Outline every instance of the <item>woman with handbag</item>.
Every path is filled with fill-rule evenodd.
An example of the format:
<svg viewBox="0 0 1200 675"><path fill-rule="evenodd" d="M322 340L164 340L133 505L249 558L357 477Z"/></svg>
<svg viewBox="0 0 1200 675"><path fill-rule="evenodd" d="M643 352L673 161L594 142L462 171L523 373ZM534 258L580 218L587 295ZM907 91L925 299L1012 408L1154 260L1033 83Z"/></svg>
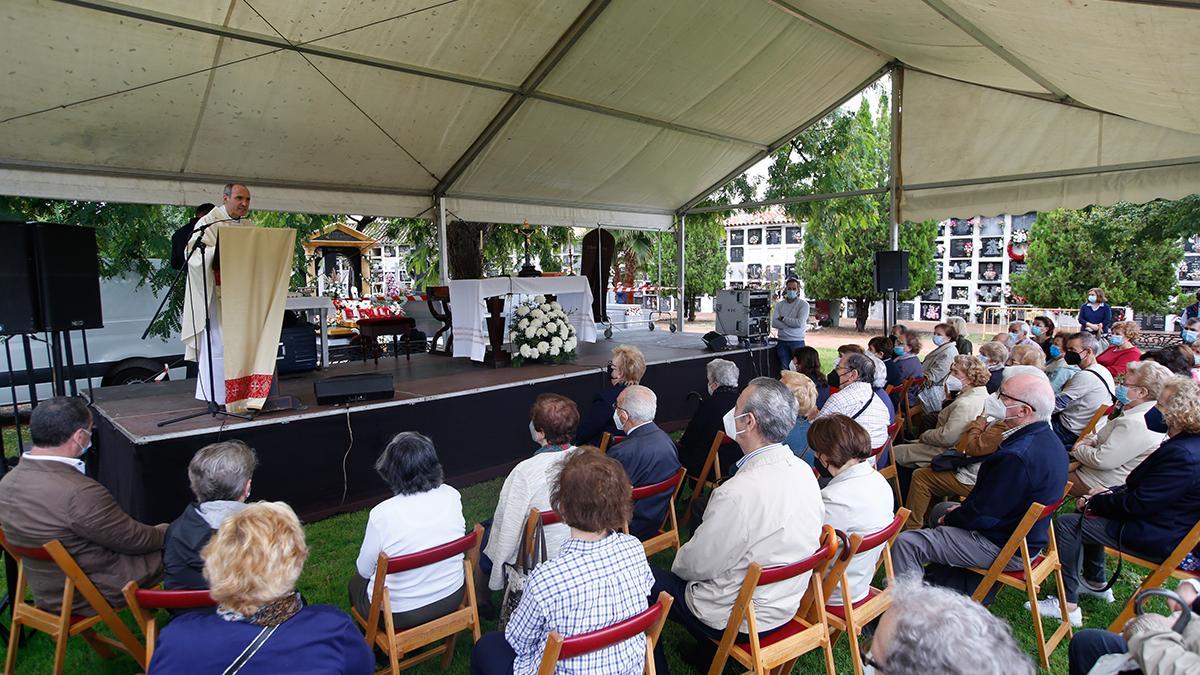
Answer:
<svg viewBox="0 0 1200 675"><path fill-rule="evenodd" d="M925 467L936 456L955 445L968 424L982 413L987 394L986 387L990 374L982 362L972 356L956 356L948 373L962 382L963 388L955 399L938 413L936 426L922 433L916 442L896 446L893 451L896 463L907 467Z"/></svg>
<svg viewBox="0 0 1200 675"><path fill-rule="evenodd" d="M641 542L635 537L621 532L632 516L631 487L621 463L586 446L568 457L554 483L551 500L554 509L569 527L571 535L556 558L537 565L528 575L518 606L508 619L504 632L489 632L478 641L471 656L470 672L474 675L531 675L537 671L548 636L554 631L566 638L610 626L646 610L654 580ZM555 671L563 673L604 673L614 675L639 675L644 672L647 649L644 633L616 645L570 659Z"/></svg>
<svg viewBox="0 0 1200 675"><path fill-rule="evenodd" d="M178 616L167 625L159 639L147 672L158 674L225 673L245 675L287 673L293 675L318 674L369 675L374 672L374 657L349 615L330 605L306 605L295 587L308 554L303 528L293 510L284 502L258 502L227 519L203 550L204 574L219 611L215 613L189 613Z"/></svg>

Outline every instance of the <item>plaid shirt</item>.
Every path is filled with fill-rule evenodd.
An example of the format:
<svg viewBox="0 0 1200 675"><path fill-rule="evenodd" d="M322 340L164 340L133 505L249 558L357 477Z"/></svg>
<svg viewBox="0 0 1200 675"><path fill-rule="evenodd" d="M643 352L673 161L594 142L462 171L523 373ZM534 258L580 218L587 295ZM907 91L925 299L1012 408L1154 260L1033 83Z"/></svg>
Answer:
<svg viewBox="0 0 1200 675"><path fill-rule="evenodd" d="M598 541L590 542L572 538L564 543L557 557L540 565L531 573L519 606L513 613L505 631L506 640L516 653L513 675L536 673L549 633L555 630L566 638L602 628L626 619L646 609L653 579L641 541L629 535L614 533ZM643 634L614 646L560 662L555 672L562 675L640 675L644 668L646 640Z"/></svg>

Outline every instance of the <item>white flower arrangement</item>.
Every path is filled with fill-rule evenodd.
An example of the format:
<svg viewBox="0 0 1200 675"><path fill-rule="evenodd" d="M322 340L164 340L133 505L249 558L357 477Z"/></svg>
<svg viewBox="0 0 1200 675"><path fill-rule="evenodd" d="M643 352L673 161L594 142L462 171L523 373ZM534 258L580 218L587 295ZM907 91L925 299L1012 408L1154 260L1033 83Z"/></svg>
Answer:
<svg viewBox="0 0 1200 675"><path fill-rule="evenodd" d="M539 295L516 306L510 319L510 340L514 366L519 366L528 361L540 363L561 363L574 359L577 345L575 330L561 304L557 302L549 302L545 296Z"/></svg>

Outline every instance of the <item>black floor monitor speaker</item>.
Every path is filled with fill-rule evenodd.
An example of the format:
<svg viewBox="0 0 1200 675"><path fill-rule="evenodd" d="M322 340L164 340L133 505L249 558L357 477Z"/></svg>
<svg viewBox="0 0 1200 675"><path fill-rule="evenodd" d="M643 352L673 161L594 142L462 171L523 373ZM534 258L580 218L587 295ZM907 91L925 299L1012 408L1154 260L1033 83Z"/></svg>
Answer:
<svg viewBox="0 0 1200 675"><path fill-rule="evenodd" d="M40 332L44 330L38 297L33 225L22 222L0 221L0 335L11 335Z"/></svg>
<svg viewBox="0 0 1200 675"><path fill-rule="evenodd" d="M314 387L317 403L323 405L337 405L350 402L378 400L387 400L394 397L393 378L391 374L377 373L364 373L324 378L316 381Z"/></svg>
<svg viewBox="0 0 1200 675"><path fill-rule="evenodd" d="M276 360L277 372L282 375L317 370L319 366L317 340L312 326L306 322L291 326L284 326L281 331Z"/></svg>
<svg viewBox="0 0 1200 675"><path fill-rule="evenodd" d="M47 223L36 223L33 227L37 264L37 277L40 294L42 322L45 330L68 330L103 328L99 278L99 264L95 230L89 227Z"/></svg>
<svg viewBox="0 0 1200 675"><path fill-rule="evenodd" d="M890 291L901 291L909 289L909 253L905 251L875 251L874 280L874 290L878 293Z"/></svg>

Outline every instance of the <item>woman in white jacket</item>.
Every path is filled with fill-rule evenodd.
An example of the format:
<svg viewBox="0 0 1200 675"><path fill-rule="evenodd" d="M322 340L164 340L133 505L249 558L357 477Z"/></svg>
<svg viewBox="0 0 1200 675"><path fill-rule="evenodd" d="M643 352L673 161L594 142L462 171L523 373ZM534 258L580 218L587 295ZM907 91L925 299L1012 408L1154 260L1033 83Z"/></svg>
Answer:
<svg viewBox="0 0 1200 675"><path fill-rule="evenodd" d="M1122 412L1102 427L1077 441L1070 454L1073 461L1069 478L1072 483L1071 495L1082 496L1094 489L1122 485L1129 473L1162 444L1164 434L1147 429L1145 414L1154 406L1163 387L1173 376L1170 370L1152 360L1129 363L1124 384L1117 386L1116 396L1124 405Z"/></svg>
<svg viewBox="0 0 1200 675"><path fill-rule="evenodd" d="M894 448L895 461L899 464L912 467L927 467L934 456L955 446L968 424L982 414L988 394L986 387L991 374L979 359L969 356L956 356L949 371L962 382L963 388L955 399L938 413L936 427L922 433L916 443L899 445Z"/></svg>

